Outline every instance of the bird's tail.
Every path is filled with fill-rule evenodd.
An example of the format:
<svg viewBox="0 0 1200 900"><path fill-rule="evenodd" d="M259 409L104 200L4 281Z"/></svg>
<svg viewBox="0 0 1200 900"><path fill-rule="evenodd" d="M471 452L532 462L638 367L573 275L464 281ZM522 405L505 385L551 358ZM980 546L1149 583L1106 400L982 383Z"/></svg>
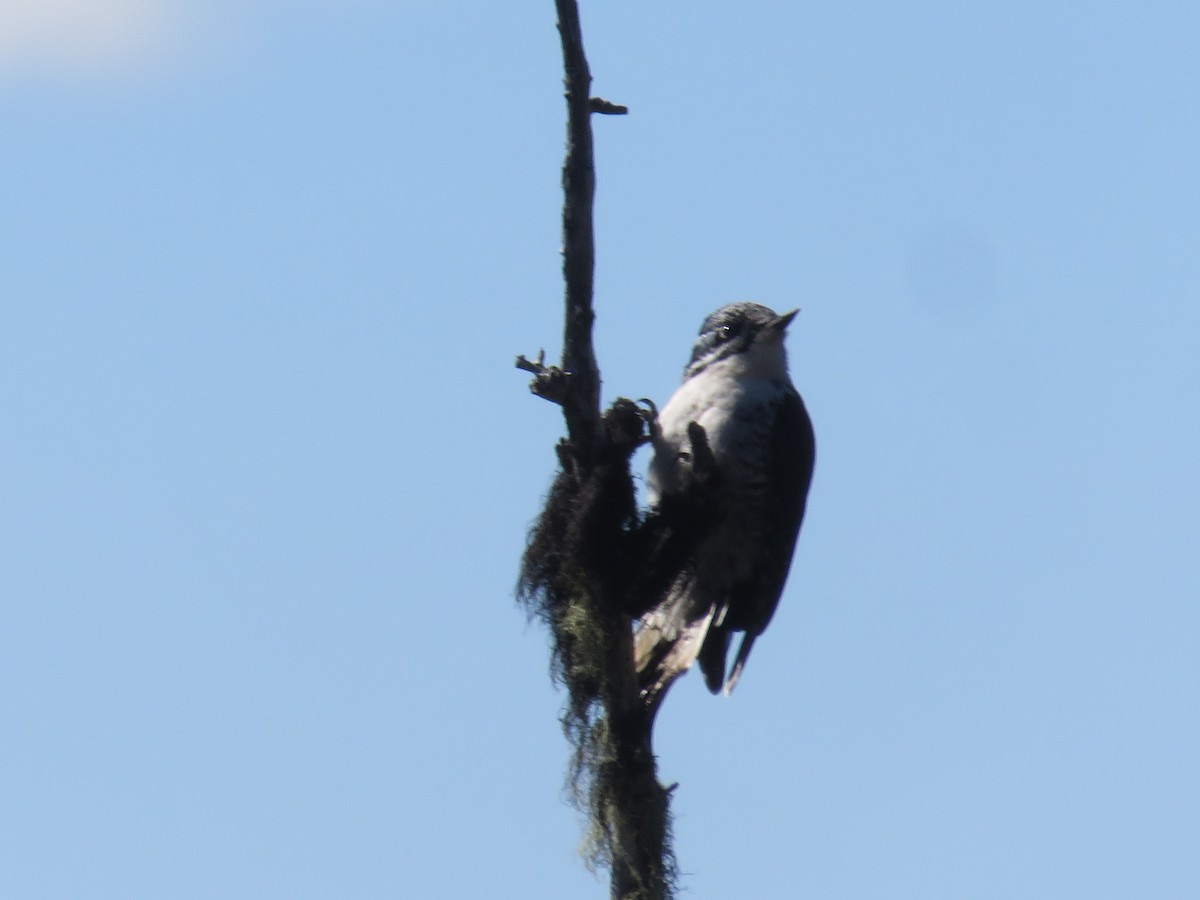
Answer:
<svg viewBox="0 0 1200 900"><path fill-rule="evenodd" d="M670 685L694 663L703 648L715 612L711 607L705 616L690 621L681 615L684 598L677 602L654 610L643 619L634 637L634 660L641 692L647 707L653 715Z"/></svg>
<svg viewBox="0 0 1200 900"><path fill-rule="evenodd" d="M723 691L724 695L728 696L732 693L740 678L757 635L748 631L744 635L739 647L737 655L728 676L725 681Z"/></svg>

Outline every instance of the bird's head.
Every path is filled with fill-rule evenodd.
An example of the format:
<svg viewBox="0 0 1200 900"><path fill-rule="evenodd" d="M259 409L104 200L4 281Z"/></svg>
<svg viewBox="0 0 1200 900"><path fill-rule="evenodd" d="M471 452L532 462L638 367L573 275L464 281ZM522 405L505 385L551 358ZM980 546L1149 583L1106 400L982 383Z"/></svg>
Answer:
<svg viewBox="0 0 1200 900"><path fill-rule="evenodd" d="M695 376L714 364L726 361L738 365L739 369L771 377L786 377L786 357L783 346L784 333L799 310L778 314L764 305L748 302L740 302L721 307L704 320L689 363L685 371L685 379Z"/></svg>

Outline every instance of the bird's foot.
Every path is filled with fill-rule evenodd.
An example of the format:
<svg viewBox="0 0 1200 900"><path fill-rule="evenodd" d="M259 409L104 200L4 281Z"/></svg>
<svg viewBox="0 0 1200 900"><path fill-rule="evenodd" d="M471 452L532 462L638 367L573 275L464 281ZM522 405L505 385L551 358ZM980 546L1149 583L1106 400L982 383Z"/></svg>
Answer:
<svg viewBox="0 0 1200 900"><path fill-rule="evenodd" d="M604 415L605 431L611 443L616 447L623 450L627 456L632 454L636 449L651 439L646 433L646 421L643 412L634 402L624 398L618 398Z"/></svg>
<svg viewBox="0 0 1200 900"><path fill-rule="evenodd" d="M644 421L651 440L659 436L661 432L658 423L659 411L655 403L648 398L639 398L638 403L646 408L638 410L643 421Z"/></svg>

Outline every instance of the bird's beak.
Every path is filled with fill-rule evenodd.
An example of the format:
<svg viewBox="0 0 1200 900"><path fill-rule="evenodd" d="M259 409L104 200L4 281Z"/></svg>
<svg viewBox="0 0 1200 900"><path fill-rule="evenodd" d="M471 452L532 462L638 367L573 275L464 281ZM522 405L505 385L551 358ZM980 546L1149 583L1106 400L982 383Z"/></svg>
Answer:
<svg viewBox="0 0 1200 900"><path fill-rule="evenodd" d="M789 326L800 310L798 308L778 316L769 326L771 329L781 333Z"/></svg>

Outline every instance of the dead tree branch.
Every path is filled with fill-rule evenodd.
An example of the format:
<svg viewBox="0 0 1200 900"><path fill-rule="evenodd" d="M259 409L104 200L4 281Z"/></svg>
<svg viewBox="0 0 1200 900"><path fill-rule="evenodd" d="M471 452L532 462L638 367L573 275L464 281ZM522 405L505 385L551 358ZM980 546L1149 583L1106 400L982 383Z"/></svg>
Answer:
<svg viewBox="0 0 1200 900"><path fill-rule="evenodd" d="M563 219L563 268L565 283L565 313L562 369L569 373L573 383L564 406L568 435L577 450L587 458L594 453L600 437L599 405L600 377L592 340L594 253L593 211L595 188L593 139L590 118L590 88L592 79L584 50L577 3L573 0L556 0L559 30L563 54L568 122L567 148L562 173L564 196Z"/></svg>
<svg viewBox="0 0 1200 900"><path fill-rule="evenodd" d="M534 375L530 391L562 406L568 435L558 445L559 471L528 541L517 592L530 614L549 625L553 639L552 673L569 693L562 724L574 748L570 780L576 802L588 817L590 829L584 851L589 864L610 868L612 900L665 900L672 895L676 869L669 845L668 791L658 783L651 743L652 716L642 699L633 663L632 624L639 611L631 602L640 550L639 518L629 463L634 450L645 441L645 413L629 400L619 400L602 416L600 412L600 375L592 341L594 252L593 211L595 184L591 114L623 114L627 108L590 95L591 76L584 50L576 0L556 0L564 65L568 124L567 150L562 172L563 206L564 339L561 365L545 366L543 353L534 361L518 356L516 366Z"/></svg>

